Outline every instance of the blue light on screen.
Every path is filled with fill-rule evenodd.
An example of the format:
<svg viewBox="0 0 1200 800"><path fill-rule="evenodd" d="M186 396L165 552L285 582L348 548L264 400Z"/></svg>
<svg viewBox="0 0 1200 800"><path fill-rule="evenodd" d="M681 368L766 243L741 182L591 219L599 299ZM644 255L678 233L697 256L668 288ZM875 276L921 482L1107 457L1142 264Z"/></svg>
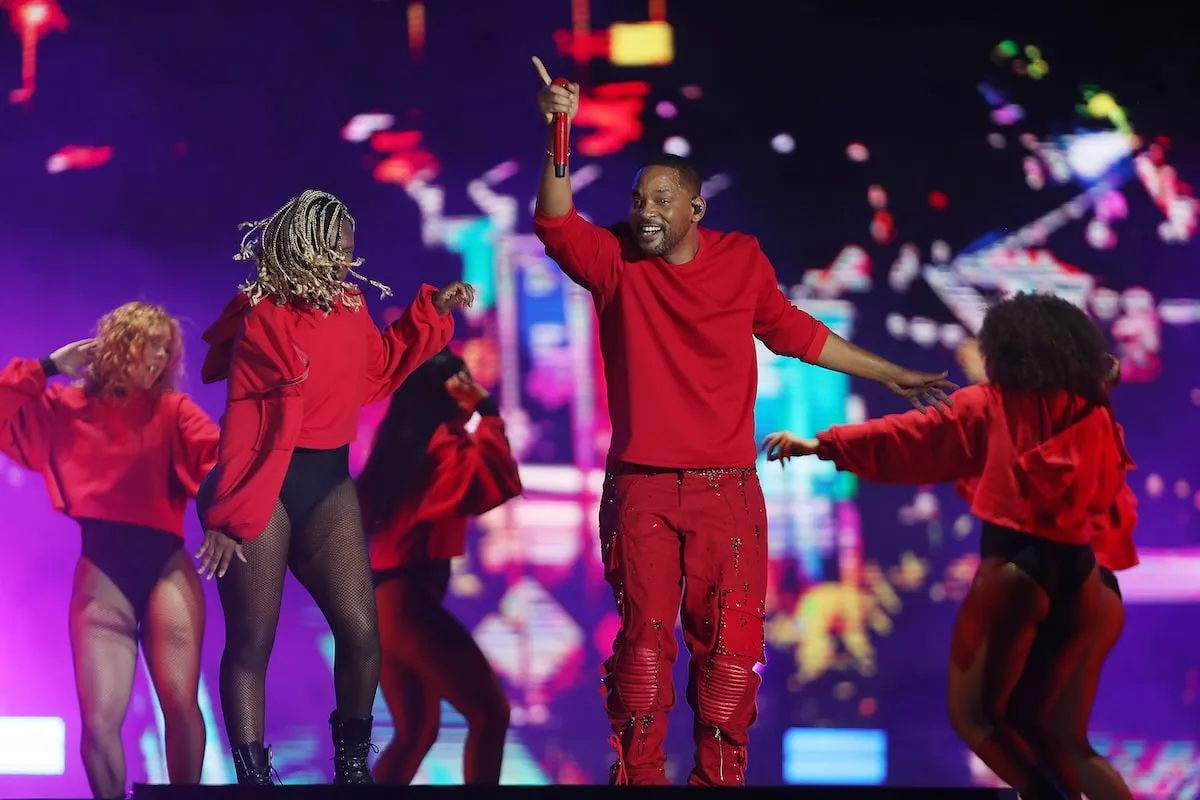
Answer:
<svg viewBox="0 0 1200 800"><path fill-rule="evenodd" d="M887 733L881 730L792 728L785 732L783 740L783 780L790 785L883 785L887 776Z"/></svg>

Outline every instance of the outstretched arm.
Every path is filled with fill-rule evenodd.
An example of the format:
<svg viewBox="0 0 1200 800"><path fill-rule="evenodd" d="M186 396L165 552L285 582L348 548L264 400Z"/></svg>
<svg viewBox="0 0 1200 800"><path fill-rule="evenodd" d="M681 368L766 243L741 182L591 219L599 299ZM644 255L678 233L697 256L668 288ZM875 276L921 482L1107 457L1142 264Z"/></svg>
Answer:
<svg viewBox="0 0 1200 800"><path fill-rule="evenodd" d="M986 456L987 417L991 390L986 387L969 387L954 394L953 403L930 414L917 410L887 416L858 424L835 426L811 439L800 438L784 431L766 436L763 445L769 460L785 461L791 457L811 455L833 462L837 468L876 482L914 484L946 482L980 475Z"/></svg>
<svg viewBox="0 0 1200 800"><path fill-rule="evenodd" d="M477 406L482 418L474 434L467 436L446 437L432 446L430 456L435 465L427 488L423 493L415 522L430 522L450 518L481 515L519 495L522 489L517 465L506 438L503 423L491 398L486 398Z"/></svg>
<svg viewBox="0 0 1200 800"><path fill-rule="evenodd" d="M207 413L186 395L179 395L177 409L176 440L174 451L174 472L188 497L196 497L200 485L217 463L220 430Z"/></svg>
<svg viewBox="0 0 1200 800"><path fill-rule="evenodd" d="M932 374L905 369L848 342L790 302L779 286L774 268L755 242L758 261L756 276L759 291L754 323L754 333L771 351L780 355L791 356L827 369L882 383L894 392L910 400L915 407L945 403L945 392L957 389L956 385L946 380L946 373Z"/></svg>

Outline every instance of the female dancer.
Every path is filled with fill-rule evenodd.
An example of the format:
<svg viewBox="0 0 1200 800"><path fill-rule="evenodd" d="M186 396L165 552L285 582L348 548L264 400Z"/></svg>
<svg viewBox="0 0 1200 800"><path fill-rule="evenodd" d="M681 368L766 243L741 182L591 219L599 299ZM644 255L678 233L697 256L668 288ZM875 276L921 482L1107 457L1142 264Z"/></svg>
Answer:
<svg viewBox="0 0 1200 800"><path fill-rule="evenodd" d="M96 338L72 343L39 360L14 359L0 375L0 451L18 464L42 475L54 508L80 523L82 547L75 571L68 619L82 724L81 755L91 791L96 798L124 797L126 768L120 732L131 696L139 642L163 712L168 772L172 783L199 783L205 746L205 728L197 697L205 613L201 587L183 548L183 512L217 458L218 429L209 417L175 386L183 354L178 323L160 307L136 302L119 307L99 320ZM81 379L71 384L47 384L56 375Z"/></svg>
<svg viewBox="0 0 1200 800"><path fill-rule="evenodd" d="M382 690L396 723L396 738L385 748L376 765L375 777L380 783L408 785L439 734L441 699L445 698L467 719L468 731L464 753L465 784L498 785L510 709L497 676L467 630L444 606L452 559L466 553L467 517L480 515L517 496L522 491L518 473L495 402L471 377L461 359L445 350L418 369L394 395L357 483L375 571L383 651ZM468 433L463 426L477 410L482 417L475 433Z"/></svg>
<svg viewBox="0 0 1200 800"><path fill-rule="evenodd" d="M458 281L439 291L426 285L403 315L381 334L367 312L361 291L347 281L361 261L354 259L354 224L344 204L328 193L306 190L265 220L250 224L237 259L252 261L257 271L204 336L210 348L203 372L205 382L227 380L228 394L217 467L202 488L198 504L207 537L197 556L202 574L216 577L227 630L220 672L222 710L239 783L270 784L269 752L263 748L266 670L278 622L285 571L290 568L324 614L335 640L334 676L337 709L331 715L336 783L370 783L367 761L380 660L374 593L356 493L348 471L349 444L355 439L361 406L389 395L422 362L445 346L453 332L452 307L471 303L473 290Z"/></svg>
<svg viewBox="0 0 1200 800"><path fill-rule="evenodd" d="M1066 677L1059 665L1076 663L1084 650L1100 590L1091 543L1092 519L1110 509L1120 491L1129 462L1108 404L1104 383L1111 367L1101 334L1080 309L1054 296L1020 294L990 309L979 338L991 381L956 392L950 409L942 413L893 415L859 425L837 426L808 441L786 433L769 435L764 444L770 459L815 454L865 478L885 482L930 483L977 477L971 512L984 522L980 568L959 612L952 641L948 693L951 722L970 748L1000 777L1028 798L1081 797L1074 769L1053 752L1054 743L1045 741L1046 759L1059 785L1044 771L1008 717L1010 695L1023 675L1035 636L1054 608L1059 642L1055 667L1038 681L1029 701L1044 709L1057 700Z"/></svg>
<svg viewBox="0 0 1200 800"><path fill-rule="evenodd" d="M1127 484L1123 484L1111 508L1093 519L1091 542L1099 570L1101 586L1099 602L1089 622L1092 632L1082 657L1070 672L1057 702L1047 709L1038 709L1030 697L1036 688L1032 681L1022 680L1014 691L1010 706L1010 717L1027 739L1039 740L1051 735L1072 762L1084 794L1091 800L1132 800L1132 794L1120 775L1090 744L1088 728L1103 666L1120 637L1124 623L1124 610L1116 572L1136 566L1138 559L1132 536L1137 522L1137 500ZM1031 649L1026 675L1047 674L1057 659L1057 650L1064 637L1052 624L1040 631ZM972 339L958 349L958 362L971 384L987 382L986 366L977 341ZM1120 381L1120 361L1110 355L1111 368L1105 380L1110 391ZM977 479L959 480L955 488L970 503ZM1046 719L1038 719L1039 711Z"/></svg>

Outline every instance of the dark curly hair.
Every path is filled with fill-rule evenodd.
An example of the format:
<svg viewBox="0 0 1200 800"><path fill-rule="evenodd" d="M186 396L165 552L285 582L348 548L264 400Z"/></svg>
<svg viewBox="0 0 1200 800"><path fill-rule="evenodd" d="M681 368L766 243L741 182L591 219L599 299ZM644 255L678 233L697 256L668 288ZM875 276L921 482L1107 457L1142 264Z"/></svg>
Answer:
<svg viewBox="0 0 1200 800"><path fill-rule="evenodd" d="M987 367L989 381L1004 388L1045 392L1067 391L1098 405L1107 405L1106 380L1113 369L1103 334L1082 310L1067 300L1048 294L1020 293L993 306L985 317L979 337L981 351Z"/></svg>

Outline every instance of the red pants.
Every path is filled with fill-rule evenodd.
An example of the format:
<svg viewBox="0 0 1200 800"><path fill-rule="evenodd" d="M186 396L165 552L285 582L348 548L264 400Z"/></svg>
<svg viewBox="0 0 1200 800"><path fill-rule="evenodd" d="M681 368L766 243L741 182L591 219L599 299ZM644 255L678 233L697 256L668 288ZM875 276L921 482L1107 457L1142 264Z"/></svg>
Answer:
<svg viewBox="0 0 1200 800"><path fill-rule="evenodd" d="M601 513L601 542L607 580L612 587L622 621L610 657L604 664L607 707L618 757L611 782L638 785L666 785L664 746L668 713L676 701L671 670L677 655L675 621L681 613L685 643L691 656L687 700L694 713L695 766L688 780L691 785L736 786L744 784L748 730L757 718L755 700L760 680L753 667L764 660L764 624L767 559L767 524L764 498L754 469L668 471L623 466L607 481Z"/></svg>

